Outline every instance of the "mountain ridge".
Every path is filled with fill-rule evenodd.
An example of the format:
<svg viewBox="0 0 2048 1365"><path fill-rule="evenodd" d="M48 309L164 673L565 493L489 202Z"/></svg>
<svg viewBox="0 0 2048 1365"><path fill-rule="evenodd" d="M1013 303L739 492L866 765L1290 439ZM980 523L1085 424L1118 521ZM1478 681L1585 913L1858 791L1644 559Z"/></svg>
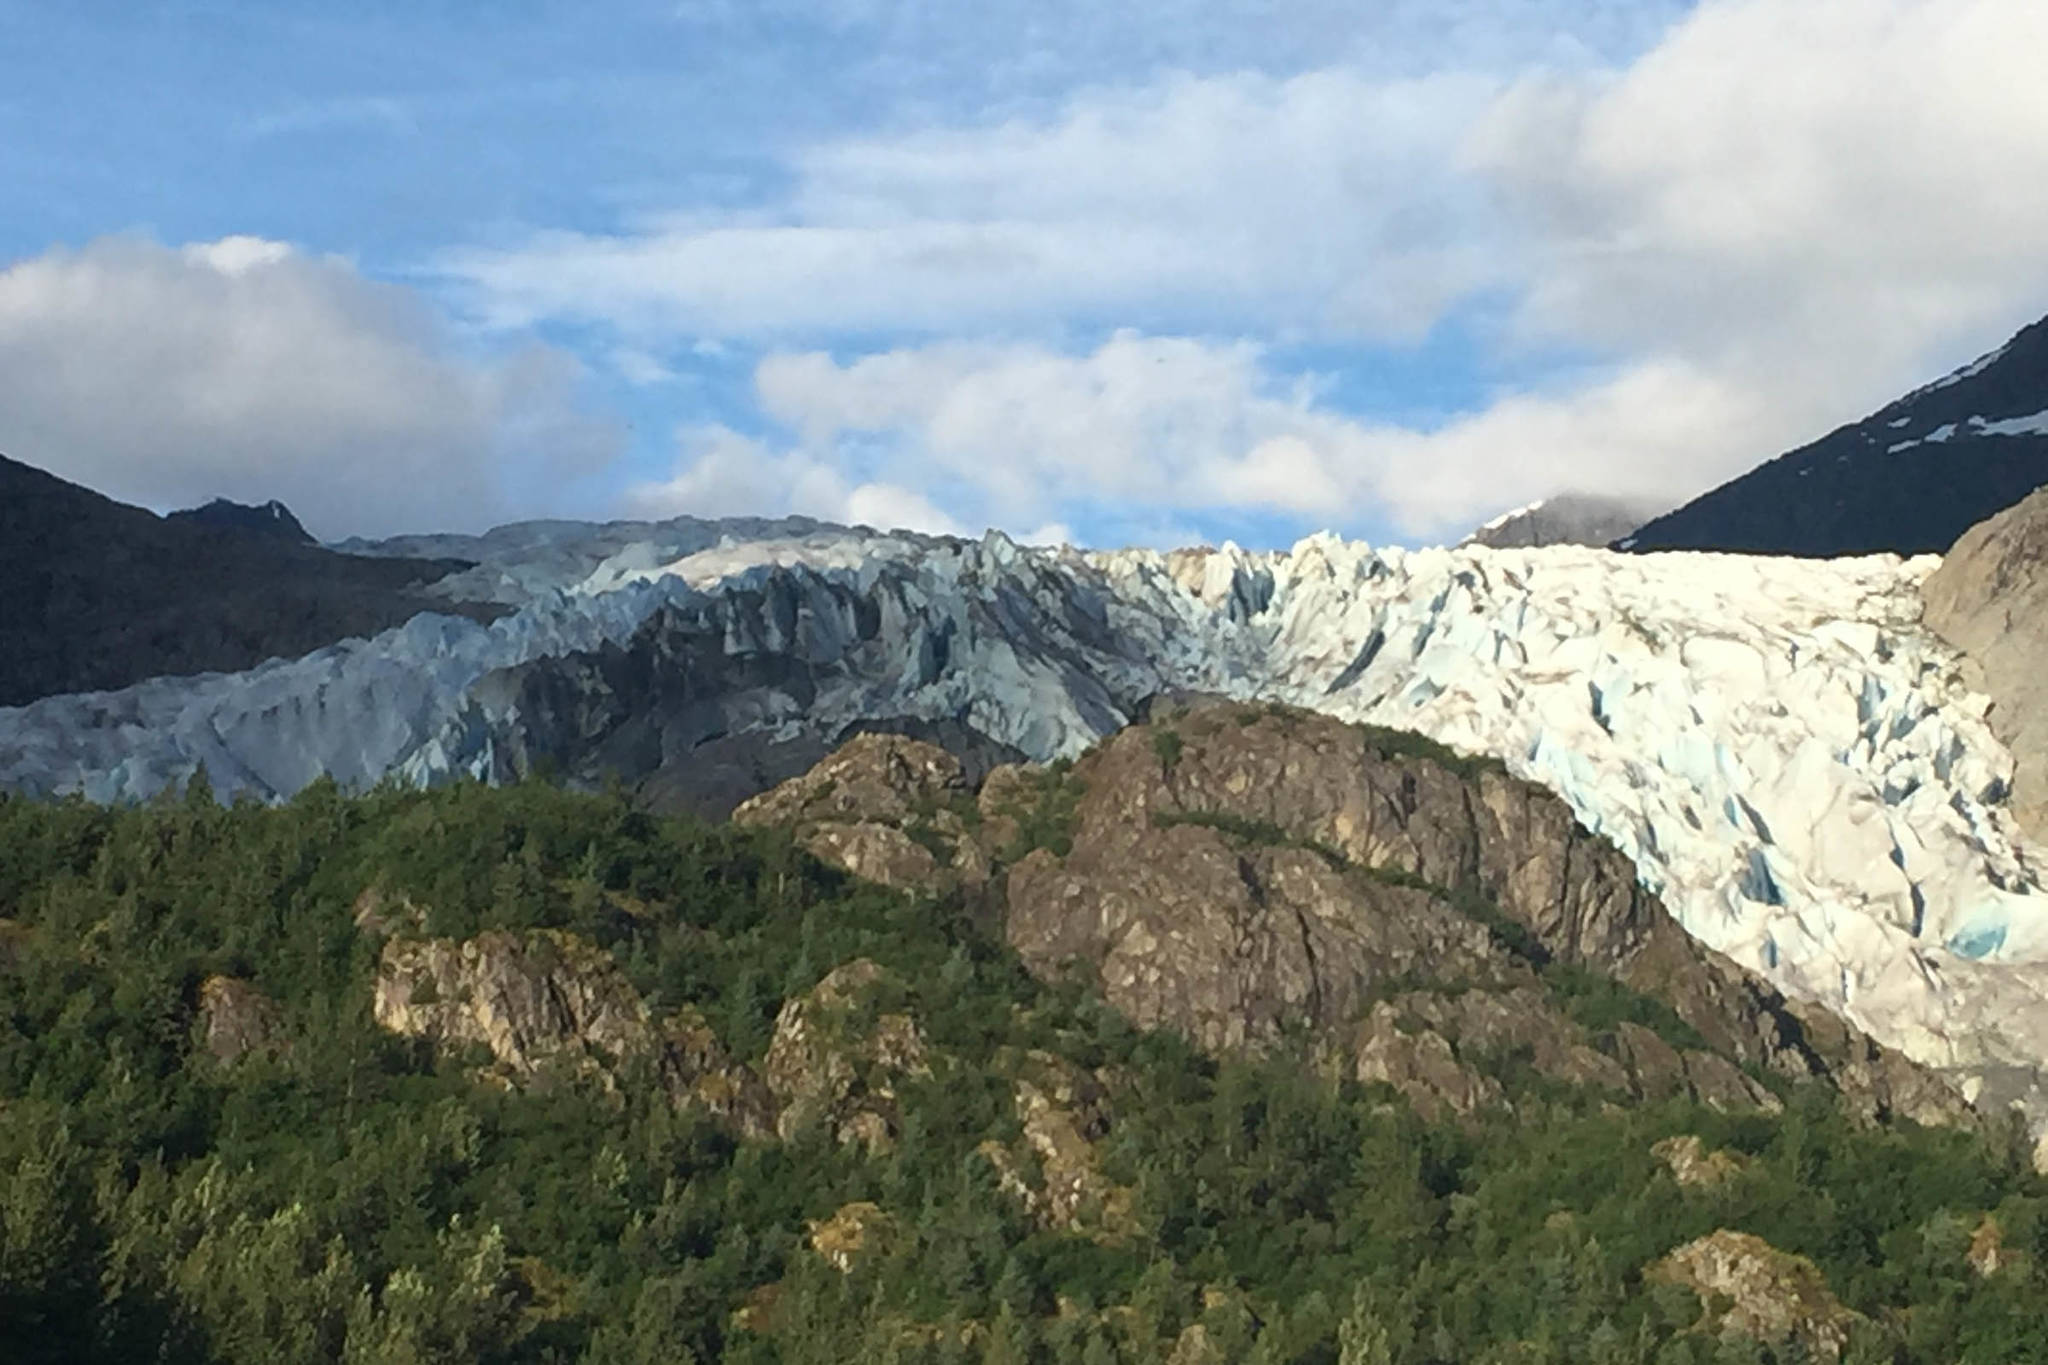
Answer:
<svg viewBox="0 0 2048 1365"><path fill-rule="evenodd" d="M1968 528L2013 504L2048 481L2048 317L2022 328L2006 344L1860 419L1781 455L1638 527L1614 542L1616 548L1636 553L1670 550L1703 550L1822 558L1873 553L1945 553Z"/></svg>
<svg viewBox="0 0 2048 1365"><path fill-rule="evenodd" d="M274 658L297 658L346 638L375 636L426 609L488 617L496 610L428 596L426 586L469 565L453 560L370 559L341 555L288 534L253 533L242 524L245 510L277 523L263 508L162 517L94 493L27 464L0 456L0 707L18 706L46 696L124 688L152 677L245 670Z"/></svg>

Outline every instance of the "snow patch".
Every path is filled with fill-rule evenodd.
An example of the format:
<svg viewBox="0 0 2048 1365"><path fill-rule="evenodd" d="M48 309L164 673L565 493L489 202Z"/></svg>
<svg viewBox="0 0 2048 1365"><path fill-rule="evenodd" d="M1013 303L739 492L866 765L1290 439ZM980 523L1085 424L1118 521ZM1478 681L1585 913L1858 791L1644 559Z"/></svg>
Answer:
<svg viewBox="0 0 2048 1365"><path fill-rule="evenodd" d="M1899 401L1905 403L1977 376L2008 354L2011 343L2009 342L1936 380L1915 390Z"/></svg>

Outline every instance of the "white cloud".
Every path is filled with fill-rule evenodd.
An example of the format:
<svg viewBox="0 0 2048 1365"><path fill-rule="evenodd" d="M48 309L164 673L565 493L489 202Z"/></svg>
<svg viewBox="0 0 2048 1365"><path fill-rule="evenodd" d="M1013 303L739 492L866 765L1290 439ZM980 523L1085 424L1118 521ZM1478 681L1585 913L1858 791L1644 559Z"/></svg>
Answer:
<svg viewBox="0 0 2048 1365"><path fill-rule="evenodd" d="M2048 9L2035 0L1707 0L1625 67L1600 72L1572 62L1516 80L1449 73L1389 78L1346 66L1283 79L1254 74L1169 78L1142 89L1081 94L1050 118L824 144L793 160L788 198L747 216L672 216L615 236L561 235L448 263L479 306L504 323L559 316L610 321L627 334L748 336L782 346L756 372L763 415L787 428L804 476L916 488L956 518L1024 528L1093 503L1143 510L1241 505L1353 526L1384 516L1409 536L1449 535L1499 509L1573 485L1677 501L1857 415L1997 341L2041 311L2048 288ZM1173 335L1401 344L1457 312L1506 318L1499 344L1592 358L1430 430L1400 429L1345 411L1269 367L1268 348ZM875 333L1036 339L993 343L930 340L840 362L799 347ZM1084 353L1064 339L1132 327Z"/></svg>
<svg viewBox="0 0 2048 1365"><path fill-rule="evenodd" d="M853 457L876 461L897 484L953 489L967 519L1021 531L1052 521L1073 503L1110 502L1133 506L1192 507L1247 504L1317 515L1340 503L1348 483L1331 470L1358 465L1352 425L1317 408L1305 387L1272 382L1255 347L1119 333L1090 354L1072 357L1040 346L945 344L887 352L842 365L819 353L769 355L757 368L756 385L763 412L791 431L813 461Z"/></svg>
<svg viewBox="0 0 2048 1365"><path fill-rule="evenodd" d="M918 492L885 481L850 482L832 462L805 451L777 452L765 443L717 424L684 427L678 434L678 458L674 474L668 480L641 482L627 489L624 500L629 515L656 519L685 514L703 517L804 515L838 523L961 535L966 529Z"/></svg>
<svg viewBox="0 0 2048 1365"><path fill-rule="evenodd" d="M1502 98L1472 141L1469 164L1504 192L1523 226L1521 326L1533 333L1635 353L1673 354L1755 385L1790 379L1775 396L1826 410L1880 399L2039 314L2048 274L2048 87L2038 76L2048 56L2048 8L2029 0L1725 0L1704 6L1655 50L1611 81L1528 79Z"/></svg>
<svg viewBox="0 0 2048 1365"><path fill-rule="evenodd" d="M217 495L247 502L280 497L320 536L483 525L504 512L506 479L574 477L610 459L617 434L574 410L578 366L564 353L535 347L487 364L457 356L416 295L365 279L343 260L302 256L276 241L231 237L180 249L118 237L14 262L0 271L0 450L120 499L162 507L191 504Z"/></svg>
<svg viewBox="0 0 2048 1365"><path fill-rule="evenodd" d="M900 522L930 530L996 525L1034 541L1072 541L1076 518L1098 519L1104 509L1176 514L1232 508L1276 514L1303 526L1387 524L1424 540L1465 530L1477 509L1529 501L1569 482L1652 498L1730 445L1754 444L1770 417L1710 376L1672 365L1643 365L1558 396L1516 396L1426 434L1331 411L1312 383L1273 375L1257 347L1121 333L1086 355L1070 356L1040 346L941 344L867 356L843 365L820 353L771 354L755 372L760 407L791 436L785 450L722 428L688 432L673 480L638 494L640 512L796 510L831 519L876 521L848 510L851 490L839 470L858 465L881 488L946 490L950 519L921 494L920 514Z"/></svg>
<svg viewBox="0 0 2048 1365"><path fill-rule="evenodd" d="M793 195L773 211L736 218L676 214L628 235L547 234L515 249L453 253L442 264L472 308L503 326L549 317L600 318L636 332L765 336L881 328L947 333L1145 317L1148 327L1223 318L1321 334L1412 336L1462 293L1496 281L1484 195L1452 164L1459 139L1500 89L1494 78L1451 74L1378 82L1341 70L1280 80L1246 74L1082 96L1054 120L824 144L797 159Z"/></svg>

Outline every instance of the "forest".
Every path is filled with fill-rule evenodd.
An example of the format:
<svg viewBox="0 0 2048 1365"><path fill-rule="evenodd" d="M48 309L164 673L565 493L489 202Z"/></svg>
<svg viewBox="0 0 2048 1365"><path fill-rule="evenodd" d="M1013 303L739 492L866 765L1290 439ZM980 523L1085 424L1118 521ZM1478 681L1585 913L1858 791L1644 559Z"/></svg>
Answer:
<svg viewBox="0 0 2048 1365"><path fill-rule="evenodd" d="M1343 1079L1304 1047L1220 1060L1125 1022L1081 984L1033 980L976 905L860 884L815 862L782 833L647 815L621 793L579 794L541 783L345 793L322 781L283 805L218 804L201 776L186 791L131 809L0 797L0 1357L13 1362L866 1362L1238 1362L1398 1365L1461 1362L1790 1362L1832 1353L1710 1327L1725 1309L1654 1270L1674 1249L1721 1229L1752 1234L1813 1269L1844 1310L1840 1358L1859 1363L2048 1361L2048 1190L2018 1133L1858 1125L1818 1085L1786 1090L1782 1112L1733 1114L1679 1101L1622 1107L1495 1059L1509 1106L1427 1122L1388 1089ZM418 912L407 933L440 940L557 929L606 953L652 1016L700 1019L735 1066L760 1068L791 1002L847 962L877 963L883 983L858 1008L913 1019L924 1060L888 1078L889 1134L847 1142L825 1122L750 1134L621 1058L502 1084L477 1047L441 1047L380 1025L372 1004L383 940L362 913L370 893ZM1087 1133L1094 1205L1062 1221L1017 1193L1046 1185L1012 1083L1022 1056L1100 1086L1104 1115ZM247 983L272 1012L260 1043L227 1060L202 1043L209 982ZM1718 1178L1681 1184L1666 1156L1675 1137L1716 1155Z"/></svg>

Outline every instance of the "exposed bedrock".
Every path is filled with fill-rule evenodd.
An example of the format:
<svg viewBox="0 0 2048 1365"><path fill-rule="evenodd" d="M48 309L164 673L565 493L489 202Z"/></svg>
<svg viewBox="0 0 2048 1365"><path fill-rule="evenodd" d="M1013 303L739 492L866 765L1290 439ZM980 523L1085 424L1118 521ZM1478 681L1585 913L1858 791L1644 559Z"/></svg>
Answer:
<svg viewBox="0 0 2048 1365"><path fill-rule="evenodd" d="M1458 760L1414 741L1289 708L1205 701L1164 709L1065 768L998 769L973 797L947 754L909 740L865 738L738 812L745 822L788 824L819 857L888 884L942 892L1000 885L1007 936L1030 968L1050 978L1081 970L1135 1023L1174 1028L1211 1051L1264 1050L1306 1031L1361 1079L1387 1082L1427 1112L1464 1112L1502 1100L1487 1060L1518 1052L1553 1080L1640 1098L1681 1094L1730 1109L1778 1105L1757 1075L1830 1084L1866 1117L1966 1122L1969 1109L1949 1083L1810 1006L1797 1008L1767 983L1686 936L1611 845L1584 830L1556 797L1489 764ZM1575 1015L1570 993L1592 976L1668 1009L1669 1028ZM899 845L916 856L879 862L872 850Z"/></svg>

